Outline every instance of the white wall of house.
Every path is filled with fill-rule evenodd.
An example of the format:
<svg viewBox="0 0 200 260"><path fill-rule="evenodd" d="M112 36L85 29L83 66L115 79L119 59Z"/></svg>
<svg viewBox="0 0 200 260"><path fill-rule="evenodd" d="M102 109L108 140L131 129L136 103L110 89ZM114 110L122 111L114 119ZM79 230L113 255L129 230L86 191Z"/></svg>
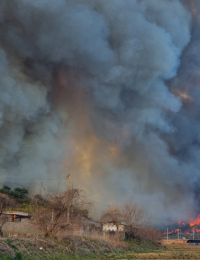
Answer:
<svg viewBox="0 0 200 260"><path fill-rule="evenodd" d="M117 226L115 224L111 223L105 223L107 224L103 224L102 229L104 232L109 231L115 231L116 233L117 229ZM118 231L123 232L125 230L125 226L123 224L119 224L118 227Z"/></svg>

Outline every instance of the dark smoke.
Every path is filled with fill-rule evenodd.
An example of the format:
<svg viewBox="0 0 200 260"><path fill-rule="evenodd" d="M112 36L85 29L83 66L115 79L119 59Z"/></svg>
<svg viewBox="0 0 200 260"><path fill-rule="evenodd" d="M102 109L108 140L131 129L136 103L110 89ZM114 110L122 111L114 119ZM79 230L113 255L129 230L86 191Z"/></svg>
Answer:
<svg viewBox="0 0 200 260"><path fill-rule="evenodd" d="M199 212L200 168L200 71L200 17L198 12L200 5L198 0L173 1L169 0L40 0L2 0L0 4L0 104L0 165L2 182L8 183L18 179L23 184L29 184L32 179L32 187L38 187L40 179L56 179L70 173L73 179L86 189L88 193L97 201L108 204L112 201L119 202L129 198L139 202L145 206L150 214L161 218L186 219ZM47 181L46 185L55 188L57 181Z"/></svg>

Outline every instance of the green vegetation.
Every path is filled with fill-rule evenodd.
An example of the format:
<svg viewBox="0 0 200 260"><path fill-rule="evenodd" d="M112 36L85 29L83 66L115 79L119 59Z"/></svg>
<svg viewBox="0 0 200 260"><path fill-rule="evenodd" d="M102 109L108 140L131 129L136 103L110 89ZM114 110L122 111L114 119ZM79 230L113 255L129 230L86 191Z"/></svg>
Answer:
<svg viewBox="0 0 200 260"><path fill-rule="evenodd" d="M28 197L28 190L24 188L21 188L17 187L12 190L9 186L5 185L2 186L4 187L0 189L0 194L5 194L12 199L17 203L14 208L15 210L20 211L25 211L29 213L29 214L33 214L34 213L36 208L36 203L40 208L40 206L44 206L44 204L45 202L42 203L42 198L40 198L40 195L36 195L33 199ZM13 210L13 208L9 207L5 208L8 210ZM39 204L38 202L39 200Z"/></svg>
<svg viewBox="0 0 200 260"><path fill-rule="evenodd" d="M18 249L15 245L12 244L11 239L7 239L5 242L13 249L14 249L15 253L16 251L17 253Z"/></svg>
<svg viewBox="0 0 200 260"><path fill-rule="evenodd" d="M14 260L12 259L19 260L38 260L37 258L22 256L23 255L19 255L14 258L12 257L14 256L1 256L0 254L0 259L3 260ZM67 259L71 260L75 260L82 259L87 260L98 259L96 258L87 258L71 257L47 257L47 258L45 257L41 259L48 260L67 260Z"/></svg>
<svg viewBox="0 0 200 260"><path fill-rule="evenodd" d="M30 203L30 199L26 196L28 195L28 190L24 188L18 188L18 187L13 190L11 190L11 188L9 186L3 185L3 188L0 189L0 193L1 193L5 194L14 199L15 199L15 201L21 204L27 203L26 204Z"/></svg>
<svg viewBox="0 0 200 260"><path fill-rule="evenodd" d="M130 259L130 256L136 255L140 253L144 253L151 252L157 249L162 249L157 243L150 241L142 241L136 240L129 242L111 242L103 240L76 236L68 236L60 241L53 239L45 239L23 238L14 238L6 239L2 240L0 247L0 252L2 252L2 248L4 248L4 255L0 255L0 259L6 260L13 259L9 257L15 255L17 257L14 259L29 260L42 260L44 259L49 260L80 259ZM9 247L3 247L3 243L6 243Z"/></svg>
<svg viewBox="0 0 200 260"><path fill-rule="evenodd" d="M142 253L148 252L153 250L157 250L161 248L160 247L158 243L154 241L150 240L142 240L138 239L134 239L130 241L128 241L126 242L130 244L130 245L134 247L134 251L137 253L141 253L144 252Z"/></svg>
<svg viewBox="0 0 200 260"><path fill-rule="evenodd" d="M46 258L46 257L41 259L46 260L77 260L81 259L88 260L99 259L99 256L98 258L94 257L96 258L87 258L83 257L85 258L75 257L48 257ZM3 260L14 260L12 259L19 260L38 260L37 258L27 257L23 257L22 255L19 257L14 258L11 256L0 256L0 259ZM115 259L120 259L118 258L117 258Z"/></svg>

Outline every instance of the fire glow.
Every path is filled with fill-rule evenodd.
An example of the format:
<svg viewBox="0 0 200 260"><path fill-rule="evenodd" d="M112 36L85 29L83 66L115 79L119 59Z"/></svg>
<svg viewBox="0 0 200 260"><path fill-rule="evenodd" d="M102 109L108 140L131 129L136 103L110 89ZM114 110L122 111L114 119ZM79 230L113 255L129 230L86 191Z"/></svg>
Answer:
<svg viewBox="0 0 200 260"><path fill-rule="evenodd" d="M192 227L196 225L200 225L200 215L199 213L197 220L194 221L190 223L191 228ZM199 232L198 230L197 232Z"/></svg>
<svg viewBox="0 0 200 260"><path fill-rule="evenodd" d="M184 233L189 234L193 232L198 233L200 232L200 214L199 214L196 220L189 222L191 223L186 224L180 221L178 222L179 228L180 226L179 230L182 230ZM184 232L185 231L187 232Z"/></svg>
<svg viewBox="0 0 200 260"><path fill-rule="evenodd" d="M181 234L189 235L193 233L199 233L200 231L200 214L199 214L196 220L194 220L188 223L187 224L181 221L178 221L178 228L177 228L174 230L168 232L168 235L173 234L177 234L179 232ZM166 235L167 233L165 232L162 234Z"/></svg>
<svg viewBox="0 0 200 260"><path fill-rule="evenodd" d="M178 89L175 89L174 92L174 94L184 102L192 103L193 101L193 99L186 91L182 91Z"/></svg>

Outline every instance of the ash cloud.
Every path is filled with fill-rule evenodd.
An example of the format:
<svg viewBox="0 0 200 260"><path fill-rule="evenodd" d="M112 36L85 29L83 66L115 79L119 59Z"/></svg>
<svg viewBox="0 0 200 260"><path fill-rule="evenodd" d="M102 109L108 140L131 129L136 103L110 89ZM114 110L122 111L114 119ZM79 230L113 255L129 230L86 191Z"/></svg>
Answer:
<svg viewBox="0 0 200 260"><path fill-rule="evenodd" d="M103 203L110 201L122 202L124 198L133 199L144 205L152 216L156 215L163 219L170 218L174 219L189 218L198 212L198 185L200 174L199 153L199 96L200 90L199 61L200 18L198 12L200 6L198 1L142 0L115 0L111 1L101 0L34 0L7 1L3 0L0 5L0 153L0 167L2 180L6 183L13 179L26 180L25 184L34 179L33 187L37 186L37 178L56 178L70 172L75 182L79 181L94 199ZM51 187L55 187L55 182L46 182Z"/></svg>

